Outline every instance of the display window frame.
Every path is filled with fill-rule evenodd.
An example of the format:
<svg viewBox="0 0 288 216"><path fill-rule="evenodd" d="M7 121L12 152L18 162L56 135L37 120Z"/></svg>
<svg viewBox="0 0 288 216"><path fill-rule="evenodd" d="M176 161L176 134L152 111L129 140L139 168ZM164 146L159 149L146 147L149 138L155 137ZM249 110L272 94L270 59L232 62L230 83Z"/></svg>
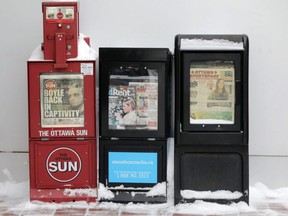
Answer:
<svg viewBox="0 0 288 216"><path fill-rule="evenodd" d="M168 62L158 62L146 61L148 62L135 61L127 62L105 61L101 62L100 60L100 81L101 79L100 88L100 137L118 137L129 138L144 137L148 138L155 137L164 138L166 135L166 119L168 107L166 107L167 99L167 85L168 77L167 73L168 67ZM111 71L115 70L117 68L139 68L156 69L158 77L158 89L157 98L158 96L157 105L158 106L157 113L157 129L142 129L138 128L118 129L113 129L109 128L109 97L110 75Z"/></svg>
<svg viewBox="0 0 288 216"><path fill-rule="evenodd" d="M103 165L99 170L99 179L100 183L104 184L104 186L111 190L122 190L118 187L124 185L123 190L129 190L129 188L148 188L145 190L150 190L154 186L159 183L166 182L166 157L165 152L166 149L165 142L161 141L153 141L127 140L100 140L100 150L99 155L100 153L99 163ZM123 182L109 182L109 152L126 153L157 153L157 183L151 183L135 182L131 183ZM146 147L149 146L149 148Z"/></svg>
<svg viewBox="0 0 288 216"><path fill-rule="evenodd" d="M241 131L242 125L241 126L242 112L241 108L242 104L242 79L241 75L242 69L241 67L242 63L242 55L240 52L226 51L208 51L181 51L181 60L180 64L182 76L181 77L181 82L182 84L180 88L181 97L181 101L180 105L181 113L182 131L192 132L195 131L208 131L213 132L220 131L225 132ZM205 63L210 62L231 62L234 66L234 106L234 112L233 123L227 124L220 121L218 122L209 121L201 123L191 123L190 120L190 81L190 68L192 62L201 62Z"/></svg>
<svg viewBox="0 0 288 216"><path fill-rule="evenodd" d="M28 62L28 86L29 108L29 137L34 138L48 139L51 140L61 138L65 139L72 138L92 138L96 136L96 108L95 97L96 93L95 88L95 61L82 61L80 62L70 62L68 68L59 70L53 68L53 62ZM60 126L42 127L41 124L41 78L40 80L41 74L54 76L55 74L78 75L83 75L83 84L84 88L83 92L84 98L83 97L84 105L84 122L83 126ZM84 71L85 67L88 63L91 66L89 71Z"/></svg>

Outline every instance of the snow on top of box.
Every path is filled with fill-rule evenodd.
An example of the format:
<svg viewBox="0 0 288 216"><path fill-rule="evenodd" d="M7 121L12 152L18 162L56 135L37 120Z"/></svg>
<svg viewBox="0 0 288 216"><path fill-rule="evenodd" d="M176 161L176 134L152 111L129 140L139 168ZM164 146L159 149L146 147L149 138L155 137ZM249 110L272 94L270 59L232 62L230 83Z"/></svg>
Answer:
<svg viewBox="0 0 288 216"><path fill-rule="evenodd" d="M27 60L29 61L33 61L44 60L44 54L42 50L41 49L41 44L39 45L33 50L31 55L29 59Z"/></svg>
<svg viewBox="0 0 288 216"><path fill-rule="evenodd" d="M181 40L180 49L183 50L228 50L243 50L244 48L243 42L237 42L221 39L206 40L204 39L190 39L184 38L182 39Z"/></svg>
<svg viewBox="0 0 288 216"><path fill-rule="evenodd" d="M41 2L78 2L78 0L44 0Z"/></svg>
<svg viewBox="0 0 288 216"><path fill-rule="evenodd" d="M66 60L70 61L74 61L89 60L95 61L96 59L96 51L93 49L85 42L84 37L83 35L80 35L78 39L78 56L75 58L70 58ZM41 49L41 43L39 46L35 48L30 57L28 61L43 61L44 59L44 54L42 50ZM48 60L46 61L50 61L52 60Z"/></svg>
<svg viewBox="0 0 288 216"><path fill-rule="evenodd" d="M107 199L109 200L114 198L114 196L113 192L109 190L101 183L99 183L98 188L98 198L103 199Z"/></svg>
<svg viewBox="0 0 288 216"><path fill-rule="evenodd" d="M80 36L78 40L78 56L75 58L67 59L70 60L96 60L96 51L89 46L85 41L83 37Z"/></svg>
<svg viewBox="0 0 288 216"><path fill-rule="evenodd" d="M161 182L163 183L159 183L154 186L151 190L147 192L146 196L150 197L161 196L167 197L166 196L166 190L167 186L166 182Z"/></svg>

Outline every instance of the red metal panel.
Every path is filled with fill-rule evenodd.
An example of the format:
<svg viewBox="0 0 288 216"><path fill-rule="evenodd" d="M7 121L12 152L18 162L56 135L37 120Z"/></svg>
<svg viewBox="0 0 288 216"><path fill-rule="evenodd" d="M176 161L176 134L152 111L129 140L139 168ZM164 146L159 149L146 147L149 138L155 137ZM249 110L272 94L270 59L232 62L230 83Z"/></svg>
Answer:
<svg viewBox="0 0 288 216"><path fill-rule="evenodd" d="M51 140L61 138L95 138L96 132L95 89L95 61L74 61L68 62L68 68L64 69L54 69L54 62L44 61L39 62L28 62L28 85L29 107L29 135L30 139L48 138ZM42 127L41 120L41 109L44 109L42 104L42 108L41 108L40 79L43 74L46 76L58 74L78 74L83 75L84 90L83 91L84 99L84 121L82 125L75 125L69 126L65 125L49 126Z"/></svg>
<svg viewBox="0 0 288 216"><path fill-rule="evenodd" d="M96 199L96 171L97 167L96 162L96 140L87 140L75 141L62 140L60 141L30 141L29 146L30 168L30 178L31 200L56 201L91 200Z"/></svg>
<svg viewBox="0 0 288 216"><path fill-rule="evenodd" d="M57 2L53 1L49 2L42 2L43 22L43 36L44 60L55 60L56 52L55 42L56 36L55 38L55 33L61 33L67 35L64 39L66 42L66 47L64 47L65 57L68 59L77 57L78 47L77 48L79 31L78 26L78 2Z"/></svg>

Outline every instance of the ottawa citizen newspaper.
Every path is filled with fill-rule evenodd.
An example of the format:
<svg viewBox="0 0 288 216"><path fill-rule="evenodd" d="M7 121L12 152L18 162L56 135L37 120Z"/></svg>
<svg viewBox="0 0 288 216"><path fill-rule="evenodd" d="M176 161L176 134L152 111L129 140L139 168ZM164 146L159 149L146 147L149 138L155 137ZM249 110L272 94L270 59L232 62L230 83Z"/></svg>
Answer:
<svg viewBox="0 0 288 216"><path fill-rule="evenodd" d="M84 91L83 74L53 74L40 74L40 84L41 106L41 127L84 127Z"/></svg>
<svg viewBox="0 0 288 216"><path fill-rule="evenodd" d="M234 124L235 100L235 71L233 62L229 61L219 61L197 62L198 61L190 63L190 124Z"/></svg>
<svg viewBox="0 0 288 216"><path fill-rule="evenodd" d="M109 129L121 130L136 130L140 129L153 130L157 130L158 126L158 76L151 77L143 76L112 75L110 77L110 83L114 83L109 85L109 98L108 113Z"/></svg>

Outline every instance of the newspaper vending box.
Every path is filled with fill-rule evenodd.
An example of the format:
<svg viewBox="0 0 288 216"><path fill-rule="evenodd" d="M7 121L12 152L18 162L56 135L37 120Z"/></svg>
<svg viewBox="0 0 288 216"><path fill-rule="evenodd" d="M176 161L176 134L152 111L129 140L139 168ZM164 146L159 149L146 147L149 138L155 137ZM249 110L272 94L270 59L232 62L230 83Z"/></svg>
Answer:
<svg viewBox="0 0 288 216"><path fill-rule="evenodd" d="M43 14L44 42L34 50L28 62L29 132L30 183L30 199L52 202L73 201L83 200L88 201L96 201L96 131L95 98L95 51L90 48L84 37L79 37L78 26L78 1L46 1L42 3Z"/></svg>
<svg viewBox="0 0 288 216"><path fill-rule="evenodd" d="M167 139L169 132L170 117L169 113L170 67L170 60L171 56L168 49L142 48L100 48L99 53L100 87L99 91L100 95L100 123L99 134L100 138L99 155L99 181L104 187L112 192L114 197L109 200L119 202L166 202L166 163ZM152 196L149 192L157 185L163 188L162 192Z"/></svg>
<svg viewBox="0 0 288 216"><path fill-rule="evenodd" d="M248 202L248 37L244 35L177 35L175 41L175 156L175 202L192 202L199 199L218 202L233 202L242 200ZM228 192L222 196L217 195L219 189ZM212 191L212 196L205 196L205 191Z"/></svg>

